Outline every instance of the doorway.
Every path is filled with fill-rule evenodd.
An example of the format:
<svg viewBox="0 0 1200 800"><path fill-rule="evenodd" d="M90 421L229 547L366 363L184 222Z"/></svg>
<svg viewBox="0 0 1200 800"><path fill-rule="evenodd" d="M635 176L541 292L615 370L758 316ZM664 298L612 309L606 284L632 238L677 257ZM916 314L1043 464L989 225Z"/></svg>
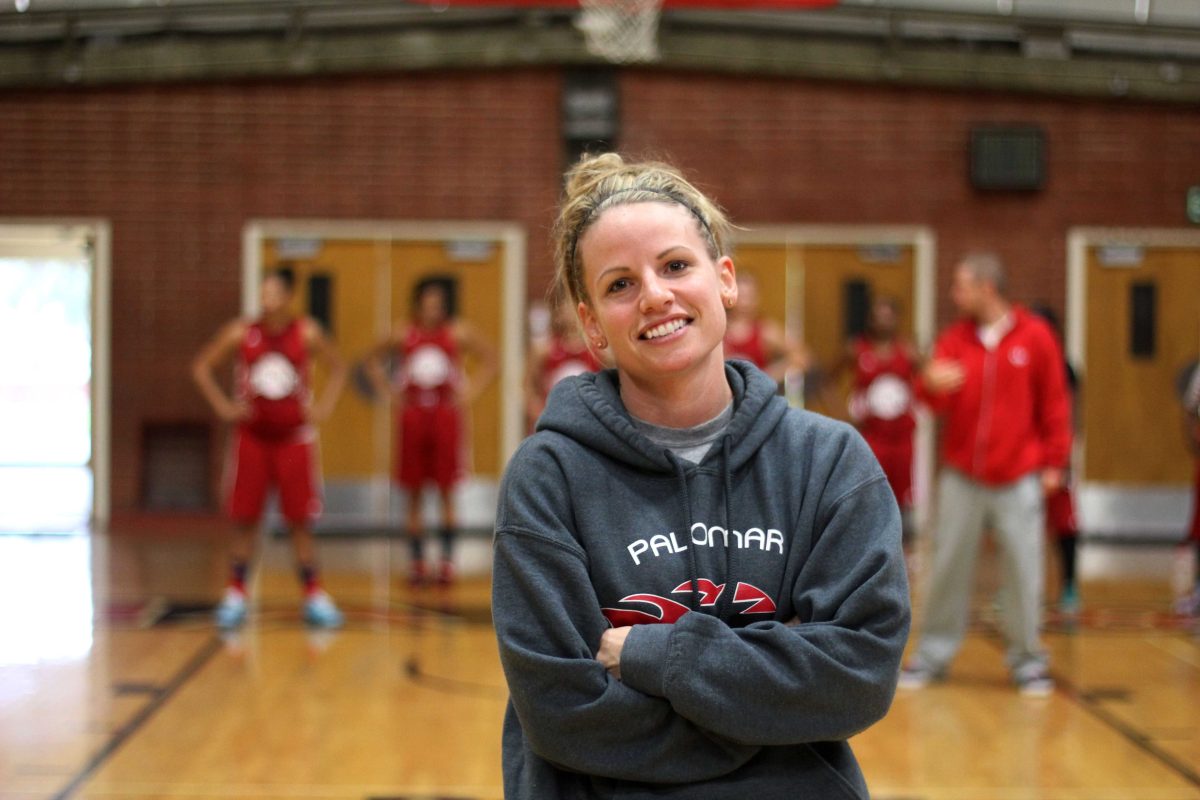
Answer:
<svg viewBox="0 0 1200 800"><path fill-rule="evenodd" d="M1076 459L1080 473L1079 510L1081 524L1091 535L1179 541L1188 521L1194 464L1183 439L1182 415L1176 385L1179 375L1200 353L1200 232L1153 229L1072 229L1069 236L1067 354L1082 376Z"/></svg>
<svg viewBox="0 0 1200 800"><path fill-rule="evenodd" d="M85 531L93 521L104 522L108 515L108 225L97 221L0 223L0 336L8 344L0 350L0 509L0 533L71 533Z"/></svg>

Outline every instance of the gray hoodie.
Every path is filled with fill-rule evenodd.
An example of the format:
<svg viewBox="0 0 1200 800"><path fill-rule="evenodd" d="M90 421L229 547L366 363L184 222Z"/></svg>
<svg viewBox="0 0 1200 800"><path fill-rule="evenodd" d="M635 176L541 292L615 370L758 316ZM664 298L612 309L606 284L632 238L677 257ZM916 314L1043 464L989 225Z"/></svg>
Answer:
<svg viewBox="0 0 1200 800"><path fill-rule="evenodd" d="M788 407L770 378L746 362L726 363L736 409L723 440L698 465L680 461L635 430L619 398L615 371L569 378L555 387L536 431L514 454L502 483L495 535L493 616L510 697L503 732L504 796L510 800L576 798L801 799L867 798L865 782L846 740L880 719L890 705L911 620L898 509L880 466L856 431L842 423ZM604 630L634 624L622 652L619 681L594 660Z"/></svg>

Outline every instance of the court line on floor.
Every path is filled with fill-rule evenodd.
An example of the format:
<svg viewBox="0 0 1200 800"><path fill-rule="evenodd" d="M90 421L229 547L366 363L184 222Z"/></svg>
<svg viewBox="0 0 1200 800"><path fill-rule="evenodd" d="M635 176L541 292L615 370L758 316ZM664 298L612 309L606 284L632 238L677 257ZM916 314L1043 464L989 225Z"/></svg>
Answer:
<svg viewBox="0 0 1200 800"><path fill-rule="evenodd" d="M1052 669L1051 674L1056 684L1056 692L1060 693L1127 741L1194 786L1200 788L1200 772L1156 744L1153 737L1103 708L1098 700L1089 697L1089 693L1081 691L1073 682ZM1004 639L1000 630L987 623L991 635L983 637L1002 653L1004 652ZM1128 687L1117 687L1124 691L1129 692Z"/></svg>
<svg viewBox="0 0 1200 800"><path fill-rule="evenodd" d="M163 706L218 653L224 649L224 644L220 637L213 635L182 667L133 718L111 735L105 743L81 768L66 786L53 796L52 800L66 800L76 791L126 742L143 727L158 710Z"/></svg>
<svg viewBox="0 0 1200 800"><path fill-rule="evenodd" d="M1176 757L1155 743L1154 738L1137 727L1127 723L1118 716L1103 708L1099 700L1089 697L1088 693L1082 692L1071 682L1062 680L1055 676L1066 696L1074 701L1087 712L1141 750L1194 786L1200 788L1200 774L1186 762Z"/></svg>
<svg viewBox="0 0 1200 800"><path fill-rule="evenodd" d="M1148 642L1151 646L1192 667L1200 668L1200 649L1197 648L1195 640L1185 642L1177 639L1173 639L1163 642L1155 639Z"/></svg>

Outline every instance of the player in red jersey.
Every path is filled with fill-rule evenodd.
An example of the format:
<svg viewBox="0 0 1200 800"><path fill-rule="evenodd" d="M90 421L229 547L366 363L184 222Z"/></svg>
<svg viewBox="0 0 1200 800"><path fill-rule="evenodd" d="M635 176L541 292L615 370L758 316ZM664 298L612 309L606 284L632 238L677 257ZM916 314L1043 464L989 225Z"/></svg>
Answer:
<svg viewBox="0 0 1200 800"><path fill-rule="evenodd" d="M377 345L368 358L368 369L381 395L392 397L397 406L397 442L395 480L407 495L407 527L412 557L410 580L419 585L427 579L422 493L426 483L434 483L440 496L442 557L437 579L444 584L453 581L453 547L457 524L452 492L462 476L463 460L464 409L468 408L498 373L495 350L468 322L451 317L446 287L440 279L424 279L414 289L412 321L397 324L389 337ZM391 355L399 366L395 385L389 382L382 364ZM470 380L462 368L463 355L474 357L477 367Z"/></svg>
<svg viewBox="0 0 1200 800"><path fill-rule="evenodd" d="M843 367L853 369L853 379L848 412L882 466L901 510L904 548L910 555L914 536L912 521L912 471L915 427L913 383L920 363L915 350L898 332L898 301L889 297L878 297L872 303L865 333L848 343Z"/></svg>
<svg viewBox="0 0 1200 800"><path fill-rule="evenodd" d="M750 273L739 273L736 278L738 289L738 303L727 311L727 324L724 342L724 355L726 359L740 359L750 361L780 383L789 372L805 373L809 368L811 360L804 347L791 340L777 321L761 317L757 282Z"/></svg>
<svg viewBox="0 0 1200 800"><path fill-rule="evenodd" d="M581 332L573 305L557 298L552 309L549 335L545 341L534 342L527 359L524 384L526 403L527 428L531 433L545 406L551 388L564 378L587 372L595 372L602 368L600 361L589 347Z"/></svg>
<svg viewBox="0 0 1200 800"><path fill-rule="evenodd" d="M727 324L726 335L723 341L725 358L750 361L773 378L785 389L789 401L792 405L803 407L830 408L831 386L807 347L790 335L775 321L761 316L757 280L749 273L739 273L736 278L739 292L739 302L727 311Z"/></svg>
<svg viewBox="0 0 1200 800"><path fill-rule="evenodd" d="M257 526L270 488L278 488L282 514L288 523L305 594L304 617L311 626L337 627L343 616L319 582L312 525L321 510L314 425L329 417L344 384L346 371L339 353L314 319L295 316L291 309L295 279L291 269L283 268L268 273L261 284L261 316L255 320L238 319L225 324L196 357L192 370L194 381L221 420L237 424L229 475L228 512L237 529L231 548L231 572L228 588L216 611L217 625L228 630L242 626L246 616L246 576L254 552ZM318 401L312 404L309 387L311 358L323 361L329 377ZM215 370L236 355L235 391L232 397L220 387Z"/></svg>

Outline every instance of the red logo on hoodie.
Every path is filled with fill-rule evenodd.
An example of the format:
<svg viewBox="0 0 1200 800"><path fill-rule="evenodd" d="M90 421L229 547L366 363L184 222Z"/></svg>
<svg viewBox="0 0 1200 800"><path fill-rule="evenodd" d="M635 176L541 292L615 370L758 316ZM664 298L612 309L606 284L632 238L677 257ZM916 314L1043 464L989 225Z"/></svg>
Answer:
<svg viewBox="0 0 1200 800"><path fill-rule="evenodd" d="M614 628L642 624L670 624L675 622L690 610L688 606L668 598L646 593L635 593L622 598L620 603L633 603L652 606L656 612L615 608L603 608L602 612ZM776 605L770 596L756 586L743 582L738 582L734 592L733 602L748 605L738 613L745 614L769 614L776 612ZM716 584L708 579L700 579L696 582L702 608L715 606L726 584ZM692 581L686 581L672 590L672 594L690 594L692 590Z"/></svg>

